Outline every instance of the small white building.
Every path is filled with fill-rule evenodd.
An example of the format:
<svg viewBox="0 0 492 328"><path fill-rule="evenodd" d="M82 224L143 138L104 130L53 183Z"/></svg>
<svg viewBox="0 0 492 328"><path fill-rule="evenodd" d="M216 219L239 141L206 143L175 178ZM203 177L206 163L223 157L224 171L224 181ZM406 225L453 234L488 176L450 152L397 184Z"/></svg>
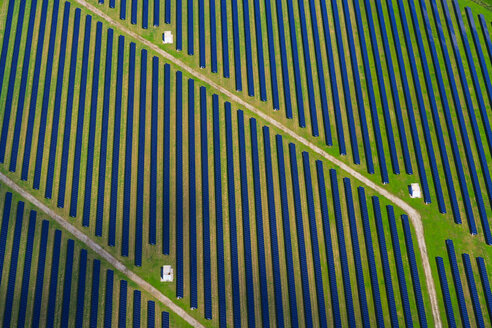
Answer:
<svg viewBox="0 0 492 328"><path fill-rule="evenodd" d="M161 268L161 282L172 282L173 280L173 269L171 265L163 265Z"/></svg>
<svg viewBox="0 0 492 328"><path fill-rule="evenodd" d="M165 31L162 37L164 45L165 44L172 44L173 42L173 35L171 31Z"/></svg>
<svg viewBox="0 0 492 328"><path fill-rule="evenodd" d="M409 187L409 191L411 199L412 198L421 198L421 191L420 187L418 183L412 183Z"/></svg>

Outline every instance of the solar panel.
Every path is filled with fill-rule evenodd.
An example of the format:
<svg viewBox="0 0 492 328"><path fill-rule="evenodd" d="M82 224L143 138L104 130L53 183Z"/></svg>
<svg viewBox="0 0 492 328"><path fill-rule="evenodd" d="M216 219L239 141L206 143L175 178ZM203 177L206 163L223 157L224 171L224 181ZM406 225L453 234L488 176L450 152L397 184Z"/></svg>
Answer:
<svg viewBox="0 0 492 328"><path fill-rule="evenodd" d="M469 317L468 315L466 302L464 297L460 274L457 262L454 247L452 240L446 240L446 245L448 253L451 269L452 274L455 288L458 299L458 303L460 311L461 321L463 326L470 327Z"/></svg>
<svg viewBox="0 0 492 328"><path fill-rule="evenodd" d="M39 325L41 306L42 296L44 285L44 276L46 256L46 251L48 238L49 226L49 221L43 219L41 234L41 238L39 246L38 261L36 278L36 282L33 307L32 312L31 324L34 326L38 326Z"/></svg>
<svg viewBox="0 0 492 328"><path fill-rule="evenodd" d="M105 300L104 307L105 305L104 316L104 327L111 327L112 325L113 303L113 292L114 274L113 270L107 270L106 273L106 281L105 296Z"/></svg>
<svg viewBox="0 0 492 328"><path fill-rule="evenodd" d="M150 191L149 214L149 244L154 245L156 244L156 239L157 195L157 173L158 169L157 165L158 155L158 127L159 117L158 113L159 107L159 61L158 57L154 56L152 58L152 97L151 104L152 108L151 119L151 143L150 166Z"/></svg>
<svg viewBox="0 0 492 328"><path fill-rule="evenodd" d="M81 70L80 91L78 111L76 137L75 141L74 164L72 182L70 209L70 217L76 217L77 213L78 198L81 158L83 133L85 106L86 99L87 79L90 40L91 36L91 27L92 17L87 14L85 22L85 29L84 40L83 57ZM27 177L27 170L26 175Z"/></svg>
<svg viewBox="0 0 492 328"><path fill-rule="evenodd" d="M87 252L85 249L81 249L80 253L79 264L77 291L76 317L76 328L83 327L85 295L86 279L87 256Z"/></svg>
<svg viewBox="0 0 492 328"><path fill-rule="evenodd" d="M154 328L155 326L155 302L150 300L147 303L147 327L150 328Z"/></svg>
<svg viewBox="0 0 492 328"><path fill-rule="evenodd" d="M56 306L57 292L58 280L59 268L61 236L61 231L56 229L55 233L53 247L51 257L51 268L49 289L48 302L46 320L46 326L50 327L54 327L54 318Z"/></svg>
<svg viewBox="0 0 492 328"><path fill-rule="evenodd" d="M443 298L446 310L446 314L449 327L456 327L456 325L449 289L446 273L443 260L441 257L436 257L436 261L438 270Z"/></svg>
<svg viewBox="0 0 492 328"><path fill-rule="evenodd" d="M92 281L91 297L90 318L90 327L97 327L98 319L99 294L100 272L100 261L96 259L93 260Z"/></svg>
<svg viewBox="0 0 492 328"><path fill-rule="evenodd" d="M68 322L70 314L70 306L71 290L72 280L73 262L74 246L74 242L71 238L67 242L67 248L65 266L63 296L62 311L61 326L68 327Z"/></svg>
<svg viewBox="0 0 492 328"><path fill-rule="evenodd" d="M211 265L210 234L210 224L209 201L208 157L207 116L207 105L206 88L202 86L200 89L200 127L201 153L202 199L202 216L203 250L203 277L205 312L205 319L212 319L212 298Z"/></svg>
<svg viewBox="0 0 492 328"><path fill-rule="evenodd" d="M195 138L195 109L194 80L188 78L188 162L188 187L189 193L188 197L189 207L189 242L188 246L189 248L190 298L190 307L195 310L198 306L197 289L197 247L196 224L196 162L195 155L196 151ZM181 100L177 100L177 102L181 107ZM183 234L182 227L180 227L180 234ZM180 115L179 119L181 122L182 118ZM182 140L179 146L182 147ZM177 139L180 138L177 134ZM180 153L183 150L179 149Z"/></svg>
<svg viewBox="0 0 492 328"><path fill-rule="evenodd" d="M127 311L127 296L128 284L126 280L120 280L119 300L118 321L118 327L126 327Z"/></svg>
<svg viewBox="0 0 492 328"><path fill-rule="evenodd" d="M176 197L176 225L175 229L176 243L175 247L176 257L176 270L177 274L176 287L176 298L182 298L184 294L183 249L183 180L183 140L182 103L182 75L181 71L177 71L175 84L176 88L176 105L175 109L176 113L176 133L175 137L176 149L176 165L175 180L176 185L175 189ZM194 150L194 139L189 141L189 149ZM189 124L194 124L194 115L190 115ZM193 210L194 203L192 198L190 201L190 210ZM189 170L190 174L194 175L194 167L190 167ZM190 126L188 128L189 131L194 131L194 125L192 130ZM194 177L190 183L190 189L194 179ZM190 216L194 214L191 212ZM190 135L195 136L192 133Z"/></svg>
<svg viewBox="0 0 492 328"><path fill-rule="evenodd" d="M468 286L470 293L475 316L476 323L478 327L485 327L482 311L480 305L480 303L474 276L472 267L471 266L470 256L466 253L462 253L462 258L465 269L465 273L467 278Z"/></svg>

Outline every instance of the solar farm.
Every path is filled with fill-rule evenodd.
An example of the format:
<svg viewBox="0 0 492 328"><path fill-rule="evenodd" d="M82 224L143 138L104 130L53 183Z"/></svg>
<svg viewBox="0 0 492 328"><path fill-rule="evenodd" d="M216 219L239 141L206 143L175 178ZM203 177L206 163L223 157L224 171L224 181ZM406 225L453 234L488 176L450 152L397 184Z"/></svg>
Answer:
<svg viewBox="0 0 492 328"><path fill-rule="evenodd" d="M492 1L486 0L60 0L0 0L0 321L4 327L141 327L305 327L492 326Z"/></svg>

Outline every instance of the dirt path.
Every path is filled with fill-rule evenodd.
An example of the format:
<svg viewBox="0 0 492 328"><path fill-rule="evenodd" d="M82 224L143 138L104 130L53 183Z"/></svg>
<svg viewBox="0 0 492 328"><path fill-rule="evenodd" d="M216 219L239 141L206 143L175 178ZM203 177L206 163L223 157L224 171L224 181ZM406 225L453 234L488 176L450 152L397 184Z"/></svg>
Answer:
<svg viewBox="0 0 492 328"><path fill-rule="evenodd" d="M140 42L150 49L169 61L177 65L183 70L194 76L198 79L208 84L248 110L283 132L321 156L330 162L334 164L350 175L392 202L406 212L410 218L416 232L417 240L421 255L427 286L429 293L433 315L436 327L442 327L437 299L437 295L429 260L424 235L424 230L420 215L416 209L412 208L409 204L373 182L335 157L329 154L319 147L282 124L247 102L229 90L219 85L199 71L192 68L180 60L121 24L103 12L96 6L84 0L72 0L75 2L96 14L111 25Z"/></svg>
<svg viewBox="0 0 492 328"><path fill-rule="evenodd" d="M194 327L204 327L199 322L180 307L172 302L172 300L167 297L154 287L132 271L97 243L66 220L18 185L13 181L2 173L0 171L0 181L12 189L23 197L29 202L56 221L56 222L95 252L117 269L138 285L141 289L146 291Z"/></svg>

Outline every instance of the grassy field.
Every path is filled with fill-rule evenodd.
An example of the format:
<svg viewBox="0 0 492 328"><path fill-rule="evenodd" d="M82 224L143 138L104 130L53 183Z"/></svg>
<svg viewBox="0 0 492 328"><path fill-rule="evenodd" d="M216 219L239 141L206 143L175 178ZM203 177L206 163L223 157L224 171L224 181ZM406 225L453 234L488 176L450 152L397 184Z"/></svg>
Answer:
<svg viewBox="0 0 492 328"><path fill-rule="evenodd" d="M58 197L59 171L61 166L61 149L63 143L63 127L67 119L65 112L67 93L70 53L71 54L74 9L78 7L73 2L67 38L67 49L61 103L60 128L58 133L55 173L53 184L54 192L51 200L45 199L45 203L82 229L90 236L95 236L97 184L100 157L107 28L114 27L112 66L110 89L107 156L106 167L103 237L94 237L100 244L130 267L134 264L133 250L137 191L138 142L139 121L140 52L144 48L137 42L136 46L134 115L133 114L132 163L125 163L128 90L129 37L125 38L123 76L121 132L120 131L121 143L119 148L118 201L115 247L106 246L109 227L109 204L111 187L115 103L116 92L117 36L121 33L117 27L110 26L103 21L97 116L96 118L93 187L92 186L90 227L82 228L83 196L88 148L87 150L97 16L94 15L91 30L91 45L89 50L88 81L84 121L83 144L81 153L81 177L78 201L78 215L73 219L69 218L72 172L74 167L75 131L77 126L78 103L80 98L79 85L75 86L74 109L71 123L71 138L69 147L68 176L64 209L56 209L56 201ZM216 240L222 237L216 235L215 214L217 210L213 201L215 198L213 164L212 94L217 92L207 85L207 130L208 130L207 149L208 150L208 172L210 200L211 263L212 281L213 321L204 321L203 297L202 283L204 271L203 265L202 187L201 156L200 148L200 108L198 87L204 85L201 81L195 81L195 94L194 122L196 131L187 130L190 119L186 100L188 96L187 79L194 78L188 74L183 74L183 248L184 268L184 299L173 299L179 305L187 310L190 306L190 284L189 242L194 237L197 239L197 265L199 309L189 312L207 326L218 326L218 308ZM401 149L397 148L401 173L398 175L391 172L390 155L382 117L384 116L375 77L377 75L372 49L368 44L370 67L376 92L377 111L380 119L386 161L388 164L390 183L384 187L419 210L423 218L432 270L437 287L438 281L437 269L433 260L436 255L447 258L444 240L452 238L459 252L466 252L473 256L484 256L489 270L492 270L490 250L485 245L479 222L478 210L471 196L479 236L472 236L468 233L467 223L456 225L452 223L451 205L448 197L430 108L426 109L448 214L444 215L438 214L426 148L422 147L424 161L433 203L425 206L422 200L408 200L406 185L419 180L408 122L405 123L414 175L405 174ZM147 59L146 122L145 122L145 171L143 208L143 265L133 269L145 279L171 297L176 297L176 284L163 285L158 281L159 269L163 263L176 264L176 72L179 68L171 65L170 104L170 237L171 253L165 256L161 254L162 236L162 195L164 191L164 167L162 150L164 145L164 120L163 115L164 98L163 60L159 64L158 156L157 156L157 245L148 245L148 222L150 207L148 201L150 197L151 86L152 86L152 77L151 59L154 54L150 51ZM12 112L8 129L6 158L0 169L39 198L44 199L45 186L48 163L43 162L40 190L32 190L38 130L40 125L38 108L40 108L43 95L45 68L51 22L51 2L49 8L40 78L39 92L33 132L34 136L30 159L29 175L27 181L20 181L24 140L26 134L29 98L30 99L39 18L36 18L26 92L26 106L24 106L20 137L21 136L16 172L8 172L8 166L10 162L14 123L17 111L17 96L13 100ZM305 75L301 73L304 107L306 111L306 130L298 127L296 111L294 106L294 119L286 119L283 98L279 51L276 52L277 72L279 78L280 111L275 112L272 109L270 88L266 19L262 10L262 29L268 102L259 101L259 79L257 69L254 69L255 97L247 97L246 65L243 47L241 48L243 91L239 95L258 108L261 108L272 117L302 136L322 147L331 154L338 156L338 142L335 136L336 127L332 109L333 108L332 92L326 90L330 108L331 129L334 137L334 146L328 147L324 143L323 130L320 130L320 137L314 138L311 135ZM346 56L351 99L342 101L343 128L347 143L347 156L340 157L351 166L378 184L381 180L375 148L375 136L371 127L370 103L365 84L364 67L362 65L362 56L358 47L358 38L352 1L349 5L352 19L351 25L356 39L357 55L370 140L377 173L370 175L363 166L365 165L364 150L362 146L362 133L357 123L357 136L359 141L359 153L361 154L361 166L351 163L352 154L350 150L348 124L345 122L344 101L351 101L354 109L354 121L359 123L358 106L355 98L354 79L349 58L351 56L346 38L345 22L339 4L341 27ZM246 139L247 175L253 267L255 274L258 272L257 230L255 218L252 161L251 160L250 116L258 120L260 174L262 187L265 186L263 136L260 128L267 124L253 114L245 113L245 139ZM233 151L239 261L240 263L241 319L245 325L247 322L246 271L242 269L246 256L243 243L243 218L242 215L239 151ZM314 305L312 314L316 324L319 324L305 185L301 151L311 151L297 144L297 162L298 162L304 233L307 254L311 303ZM315 177L314 160L323 160L310 152L311 173L315 200L316 230L320 246L322 273L329 321L333 320L330 309L331 303L328 290L328 273L317 181ZM120 257L123 205L124 169L127 164L132 166L132 182L130 209L130 257ZM195 134L196 186L197 189L196 208L198 214L196 236L189 236L189 210L190 201L188 197L189 176L189 134ZM280 191L274 136L283 132L270 128L275 195L276 195L277 231L279 235L280 261L282 270L282 286L286 286L287 282L283 241L285 237L282 230L281 204L278 196ZM286 162L287 193L295 272L300 270L298 255L293 190L287 144L293 141L284 136L284 153ZM268 298L270 304L270 322L275 323L272 263L270 260L270 227L266 221L269 215L266 188L262 188L263 229L264 231L266 257L267 258ZM47 120L44 158L48 158L53 116L54 91L56 86L56 72L58 71L58 56L64 3L60 3L54 61ZM233 90L234 89L233 53L231 17L228 17L230 63L231 79L222 78L221 63L221 38L218 36L219 73L211 73L209 63L209 46L206 47L207 68L203 69L201 72L214 79L219 84ZM183 3L183 51L179 52L168 46L163 48L198 71L198 14L194 12L195 56L186 55L186 4ZM350 277L354 296L357 294L356 274L350 241L350 227L341 183L343 173L339 171L339 187L341 192L344 232L349 256ZM227 179L227 154L224 146L226 144L223 102L229 100L219 93L222 191L232 182ZM140 20L136 26L129 23L130 13L128 8L126 21L120 22L158 45L162 30L172 30L176 34L175 17L173 12L171 25L163 25L159 28L140 29ZM372 235L376 256L383 310L388 313L380 255L375 241L378 238L368 197L374 195L372 190L367 190ZM223 194L224 212L225 277L231 277L228 205L230 206L226 192ZM384 223L386 238L392 268L392 276L399 319L403 325L403 314L399 296L396 269L394 268L394 257L392 255L391 239L387 222ZM414 322L418 321L413 289L411 287L410 270L406 259L406 249L401 224L398 225L402 253L404 255L405 271ZM335 244L337 239L331 190L327 170L334 167L329 163L324 162L332 239ZM80 81L85 20L85 15L91 12L82 9L75 81ZM27 27L27 18L31 1L26 9L14 94L18 93ZM371 293L368 264L363 260L363 267L371 324L376 324ZM383 73L390 110L395 107L390 96L390 78L385 65L381 36L377 33L380 57L383 62ZM257 323L261 323L259 275L254 274L255 318ZM294 5L301 72L305 72L298 8ZM444 124L445 118L437 92L437 82L433 81L441 123L444 128L445 145L450 153L451 145L448 132ZM232 285L229 278L226 278L227 323L232 326ZM0 115L4 117L8 79L11 69L7 63L3 85L4 86L0 95ZM301 275L296 275L297 306L301 323L303 323L303 304ZM458 189L458 176L452 158L450 156L452 177L458 194L459 207L464 222L465 216L461 194ZM238 149L237 110L240 107L232 103L233 148ZM429 297L425 287L425 276L420 272L420 281L422 285L427 316L430 325L432 320ZM328 9L330 33L336 63L339 63L331 9ZM479 172L479 179L484 199L487 216L490 217L492 213L490 202L487 202L486 183ZM12 57L18 4L15 5L12 32L6 58ZM399 78L399 69L396 64L396 51L392 45L391 50L399 93L403 94L402 83ZM291 56L286 2L283 3L288 59ZM336 268L340 304L343 304L342 273L339 265ZM8 1L1 2L0 29L3 32L5 28L5 16L7 11ZM467 63L464 64L476 112L478 105ZM358 218L357 228L362 255L365 260L365 244L363 242L362 224ZM317 86L317 72L313 71L319 123L321 123L319 90ZM492 17L490 12L472 3L463 3L471 6L474 12L484 14L488 22ZM253 59L255 56L256 43L254 31L253 7L249 5L252 32ZM409 74L411 97L414 107L418 103L414 88L418 87ZM484 91L486 87L479 70L480 83L487 110L490 113L490 101ZM329 74L326 54L322 45L323 73L327 79L327 87ZM105 5L101 9L116 20L119 16L119 8L111 9ZM458 76L456 58L454 57L447 33L446 36L455 76ZM289 76L291 80L292 105L296 104L292 65L289 65ZM463 160L465 156L459 131L455 132L466 173L468 164ZM400 144L399 135L396 128L398 122L392 110L391 119L398 148ZM430 51L424 35L424 45L432 76L435 76L434 69L430 61ZM353 180L354 203L357 217L360 217L357 197L354 191L359 184ZM315 60L314 45L311 33L308 33L311 61ZM415 113L418 131L423 146L423 134L418 113ZM283 288L282 297L285 310L289 302L287 288ZM477 113L482 141L486 149L485 133L481 124L481 118ZM439 43L436 40L437 51L442 68L445 65ZM397 14L398 30L400 31L400 40L404 39L396 4L393 5ZM220 35L220 8L216 7L217 33ZM243 31L242 5L238 6L240 24L238 30ZM465 107L463 88L457 87L463 107ZM305 2L308 31L311 24L308 12L309 3ZM468 190L472 196L474 193L470 177L467 176ZM475 64L478 65L478 56L473 44L471 46ZM478 166L478 154L473 142L472 151L476 164ZM384 8L386 26L390 35L388 11ZM452 104L450 85L445 86L449 103ZM409 62L404 55L407 75L412 70ZM339 88L341 84L341 72L337 64L337 79ZM379 31L376 9L372 8L377 31ZM434 36L436 36L435 23L428 9ZM418 65L420 82L424 81L423 69ZM339 263L338 246L334 244L336 263ZM472 127L468 117L466 116L466 125L470 135ZM360 308L355 304L356 317L361 320ZM317 17L321 35L323 23L320 15ZM400 99L405 118L407 109L403 99ZM278 50L278 33L274 33L275 48ZM465 61L462 41L459 39L460 52ZM456 18L452 13L455 32L458 33ZM486 162L492 161L491 153L486 151ZM419 10L419 23L421 28L425 26ZM492 63L488 57L485 58L490 73ZM427 99L427 89L422 86L424 99ZM485 45L479 26L479 34L483 48ZM455 110L451 107L452 119L456 121ZM441 301L441 317L444 318L444 306ZM240 32L241 44L244 44L244 33ZM413 26L409 20L411 35L414 37ZM205 21L209 22L208 9L205 12ZM284 311L286 322L289 322L288 311ZM405 6L408 20L410 16L408 5ZM361 19L365 25L367 17L364 13ZM342 318L347 319L345 311L342 306ZM390 203L382 199L382 208ZM161 20L163 16L164 4L161 3ZM402 41L403 53L406 54L406 45ZM371 36L366 32L365 38L368 43ZM206 37L209 36L208 23L206 23ZM454 301L455 313L458 311L457 302ZM441 7L441 22L443 22L444 14ZM389 324L389 316L385 316L385 323ZM481 294L481 302L485 304L484 295ZM345 98L340 88L340 99ZM472 36L468 33L469 42L472 43ZM413 40L414 51L416 51L416 41ZM391 35L390 44L395 44ZM468 29L466 17L463 18ZM421 59L416 52L417 61ZM438 287L438 298L440 299L440 291ZM469 313L473 312L470 304ZM148 14L152 18L152 10ZM277 23L273 23L276 31ZM427 7L431 7L427 0Z"/></svg>

